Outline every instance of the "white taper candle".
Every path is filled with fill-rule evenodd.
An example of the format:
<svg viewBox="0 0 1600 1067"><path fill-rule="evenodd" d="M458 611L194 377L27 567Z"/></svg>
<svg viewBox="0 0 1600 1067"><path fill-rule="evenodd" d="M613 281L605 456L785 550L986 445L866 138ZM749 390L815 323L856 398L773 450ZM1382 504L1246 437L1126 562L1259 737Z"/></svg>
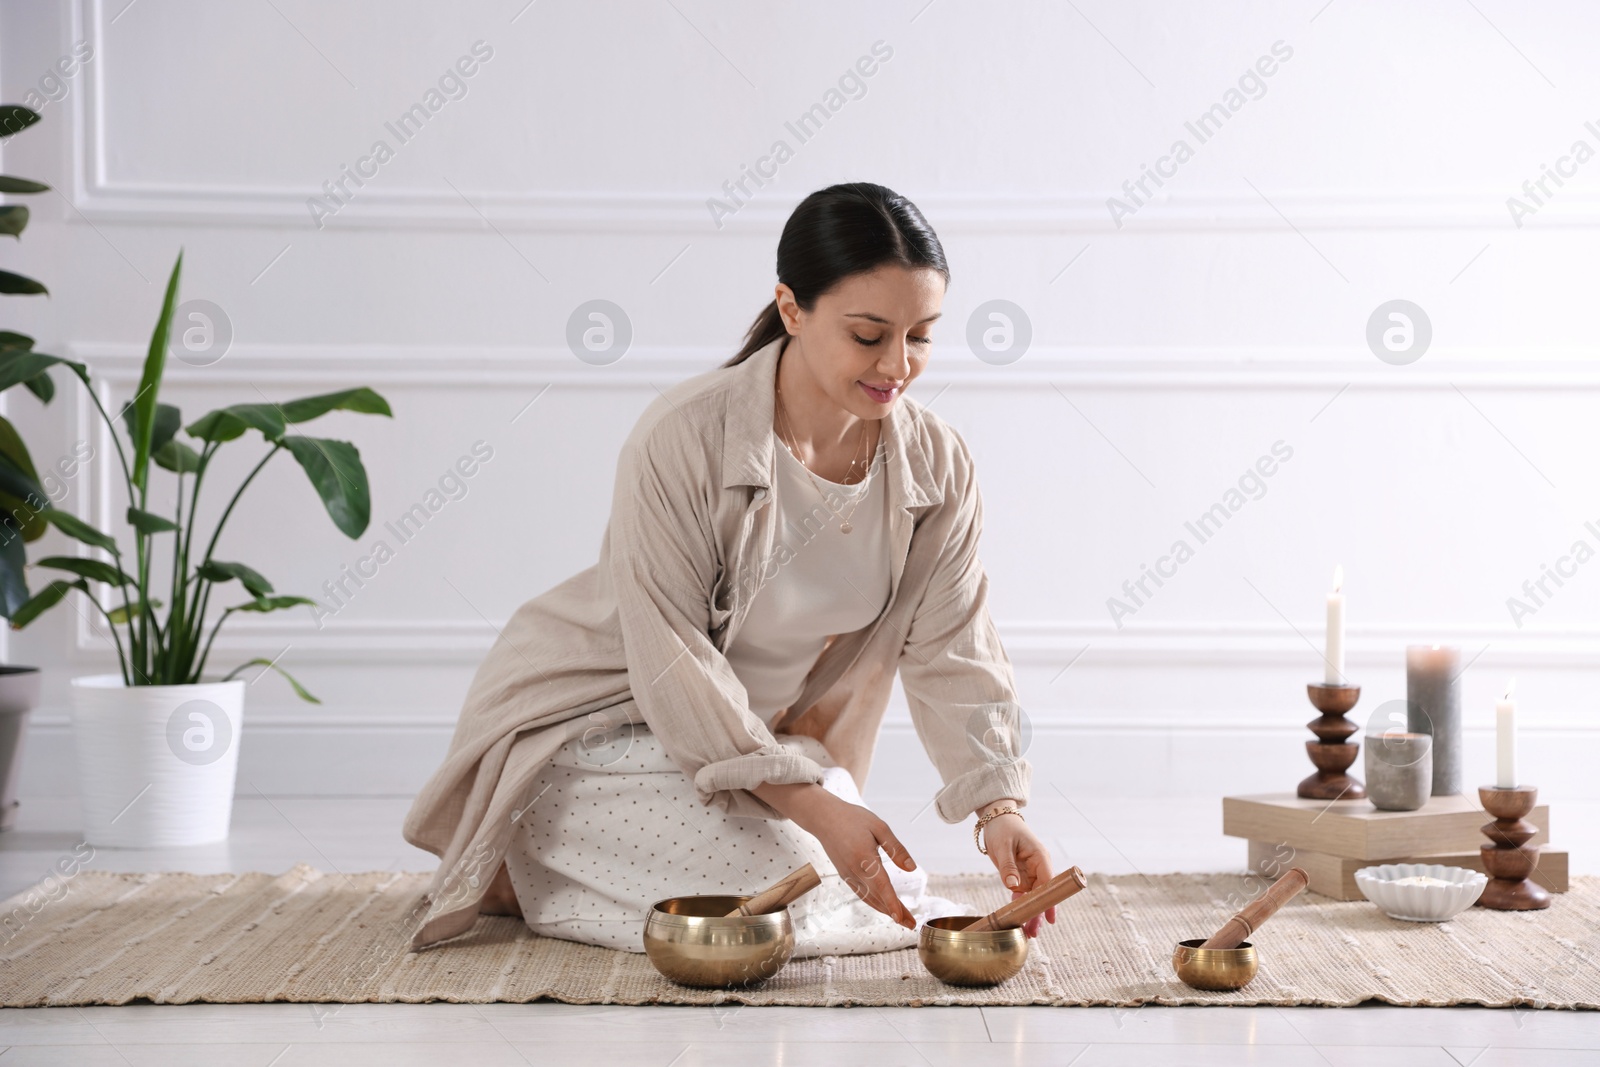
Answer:
<svg viewBox="0 0 1600 1067"><path fill-rule="evenodd" d="M1330 685L1345 685L1344 668L1345 664L1344 647L1344 614L1345 600L1342 591L1343 571L1341 565L1336 567L1333 579L1333 590L1327 595L1326 649L1325 656L1325 684Z"/></svg>
<svg viewBox="0 0 1600 1067"><path fill-rule="evenodd" d="M1513 788L1518 785L1515 766L1516 738L1515 727L1516 705L1513 697L1514 679L1508 684L1504 697L1497 703L1497 772L1496 785L1500 788Z"/></svg>

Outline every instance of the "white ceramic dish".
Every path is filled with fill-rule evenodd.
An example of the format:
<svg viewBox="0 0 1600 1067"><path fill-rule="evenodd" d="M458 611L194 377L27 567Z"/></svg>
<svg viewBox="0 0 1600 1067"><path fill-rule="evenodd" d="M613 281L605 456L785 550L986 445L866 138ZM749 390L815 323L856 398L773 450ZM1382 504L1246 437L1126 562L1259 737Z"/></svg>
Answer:
<svg viewBox="0 0 1600 1067"><path fill-rule="evenodd" d="M1357 885L1365 896L1392 918L1416 922L1441 922L1449 920L1476 903L1487 883L1487 875L1469 869L1435 864L1385 864L1358 869L1354 875ZM1444 885L1399 884L1401 880L1415 877L1435 878L1450 884Z"/></svg>

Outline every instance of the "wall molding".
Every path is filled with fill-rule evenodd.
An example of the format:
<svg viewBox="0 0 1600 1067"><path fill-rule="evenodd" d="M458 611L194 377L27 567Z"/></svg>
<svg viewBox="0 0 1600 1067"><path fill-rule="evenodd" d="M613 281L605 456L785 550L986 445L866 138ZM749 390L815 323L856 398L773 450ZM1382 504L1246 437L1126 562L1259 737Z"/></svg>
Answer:
<svg viewBox="0 0 1600 1067"><path fill-rule="evenodd" d="M1031 235L1069 233L1131 236L1175 232L1277 231L1292 237L1297 230L1480 230L1518 232L1505 207L1507 189L1350 190L1270 190L1272 205L1241 181L1237 189L1159 195L1145 204L1119 231L1111 219L1106 198L1125 195L1117 189L1069 194L1000 195L969 193L931 193L917 198L919 206L942 233ZM559 233L668 233L713 236L720 232L705 203L721 188L692 191L645 190L625 193L560 190L521 192L463 189L475 206L470 206L451 188L396 188L377 185L364 189L322 227L332 231L372 229L488 231L485 215L501 230ZM85 67L86 90L73 99L70 167L73 205L88 222L253 227L317 231L305 201L321 192L315 187L120 182L108 174L104 107L107 16L103 0L79 0L69 8L70 38L88 35L100 60ZM724 225L729 234L776 235L803 194L769 189L754 196ZM1600 227L1600 195L1572 190L1540 210L1524 230Z"/></svg>
<svg viewBox="0 0 1600 1067"><path fill-rule="evenodd" d="M776 236L800 199L769 192L749 202L719 230L709 219L704 195L660 192L609 194L570 192L521 193L463 190L479 210L466 205L454 191L364 189L319 229L323 231L398 230L489 231L486 215L497 229L514 232L646 234ZM1151 202L1120 230L1109 222L1105 195L1006 197L930 193L917 198L918 205L940 233L979 236L1078 234L1118 237L1168 233L1275 232L1295 236L1281 216L1248 191L1244 195L1212 194L1174 195ZM81 181L73 205L92 222L197 226L242 226L318 232L305 202L316 189L243 190L219 185L122 186ZM1479 230L1517 233L1504 207L1504 193L1391 195L1331 191L1323 193L1275 192L1274 201L1301 231ZM1592 228L1600 225L1600 198L1571 193L1563 203L1548 205L1524 230Z"/></svg>
<svg viewBox="0 0 1600 1067"><path fill-rule="evenodd" d="M1192 715L1180 724L1137 727L1038 722L1026 753L1034 767L1034 798L1049 805L1057 788L1120 797L1185 796L1216 804L1216 766L1227 760L1238 769L1230 788L1241 793L1280 791L1305 774L1301 725L1197 726ZM426 723L347 722L314 715L286 721L247 710L239 771L238 795L412 797L436 770L453 734L453 716ZM65 715L34 715L20 790L24 804L75 795L78 787L70 723ZM909 722L889 720L882 727L868 782L868 798L931 798L939 782ZM1596 741L1600 728L1589 723L1553 728L1528 725L1523 734L1524 757L1549 767L1540 792L1561 801L1596 798L1596 782L1579 764L1556 759L1556 754ZM1466 757L1475 768L1493 765L1492 727L1465 729Z"/></svg>
<svg viewBox="0 0 1600 1067"><path fill-rule="evenodd" d="M1288 668L1303 665L1316 655L1297 633L1272 625L1130 624L1120 631L1105 622L1076 620L995 620L1009 657L1017 667L1063 666L1081 653L1076 669L1143 667L1155 665L1220 665ZM479 662L492 645L505 621L437 619L326 620L320 629L310 620L295 621L268 616L257 619L232 619L213 645L215 652L259 652L294 645L298 661L379 665L392 662L468 665ZM1461 648L1466 659L1482 653L1482 662L1505 666L1592 668L1600 659L1600 625L1517 629L1501 627L1445 627L1421 623L1352 627L1347 631L1346 654L1351 665L1391 666L1398 649L1408 644L1444 642ZM105 654L107 645L86 623L80 629L77 652ZM1303 631L1320 633L1320 622L1308 619L1297 623Z"/></svg>
<svg viewBox="0 0 1600 1067"><path fill-rule="evenodd" d="M1035 345L1013 365L988 366L955 342L938 347L914 389L924 404L944 385L1004 390L1051 386L1112 390L1325 390L1346 388L1384 392L1465 388L1549 392L1600 389L1600 349L1555 349L1435 348L1411 366L1386 365L1358 346L1093 346ZM235 344L219 362L200 369L169 360L168 380L181 383L317 385L362 382L392 386L469 389L553 385L595 389L642 389L665 386L717 367L736 351L736 346L636 346L615 363L605 366L586 365L561 346L322 344ZM137 383L147 349L141 343L85 340L64 345L68 357L90 363L93 371L116 385Z"/></svg>
<svg viewBox="0 0 1600 1067"><path fill-rule="evenodd" d="M1197 736L1242 735L1302 738L1306 731L1303 723L1263 722L1238 718L1198 720L1192 712L1168 711L1152 713L1134 723L1110 713L1073 713L1070 721L1044 717L1029 720L1032 733L1060 737L1092 735L1113 736L1138 736L1176 734ZM376 734L427 731L453 732L458 722L456 714L366 716L334 713L285 713L273 711L252 711L247 707L246 729L293 732L367 731ZM1518 731L1550 737L1591 737L1600 733L1600 723L1592 720L1571 720L1549 723L1519 724ZM71 730L71 716L65 712L31 712L28 728L58 732ZM881 727L885 734L916 740L915 725L907 718L886 717ZM1463 726L1463 735L1487 740L1496 737L1493 723Z"/></svg>

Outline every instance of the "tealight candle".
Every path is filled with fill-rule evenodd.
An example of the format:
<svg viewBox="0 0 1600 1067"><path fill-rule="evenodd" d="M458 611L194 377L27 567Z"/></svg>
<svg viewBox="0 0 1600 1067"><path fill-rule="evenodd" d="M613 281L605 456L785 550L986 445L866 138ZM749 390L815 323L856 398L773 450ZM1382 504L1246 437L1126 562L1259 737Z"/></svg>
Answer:
<svg viewBox="0 0 1600 1067"><path fill-rule="evenodd" d="M1429 887L1447 887L1455 884L1447 880L1431 876L1410 876L1394 880L1393 885L1411 885Z"/></svg>

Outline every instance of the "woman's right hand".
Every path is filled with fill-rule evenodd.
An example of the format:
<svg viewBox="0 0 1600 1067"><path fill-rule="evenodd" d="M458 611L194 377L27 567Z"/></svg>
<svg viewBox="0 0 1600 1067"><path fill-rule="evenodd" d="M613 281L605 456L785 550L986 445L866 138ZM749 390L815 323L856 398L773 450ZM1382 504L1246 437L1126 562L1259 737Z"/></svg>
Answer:
<svg viewBox="0 0 1600 1067"><path fill-rule="evenodd" d="M767 782L753 791L819 840L840 876L865 903L910 929L916 929L916 920L895 892L879 854L880 847L903 871L916 870L916 862L883 820L868 808L848 802L816 784L776 786Z"/></svg>

